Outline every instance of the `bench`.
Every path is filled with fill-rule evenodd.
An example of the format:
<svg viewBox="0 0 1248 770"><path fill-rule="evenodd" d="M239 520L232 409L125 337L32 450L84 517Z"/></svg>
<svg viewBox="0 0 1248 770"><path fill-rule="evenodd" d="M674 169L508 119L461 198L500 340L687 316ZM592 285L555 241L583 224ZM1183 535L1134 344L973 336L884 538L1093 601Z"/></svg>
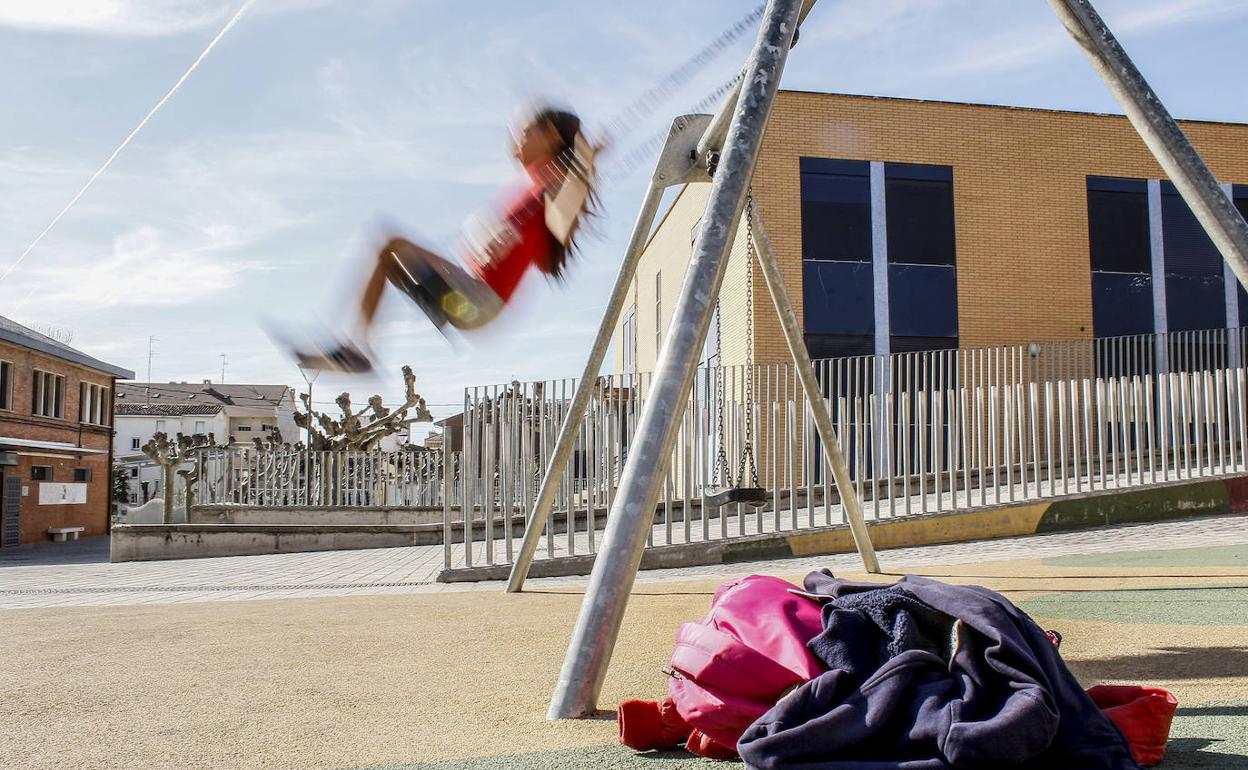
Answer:
<svg viewBox="0 0 1248 770"><path fill-rule="evenodd" d="M85 527L56 527L47 529L47 533L52 537L53 542L63 542L67 540L77 540L80 533L84 531Z"/></svg>

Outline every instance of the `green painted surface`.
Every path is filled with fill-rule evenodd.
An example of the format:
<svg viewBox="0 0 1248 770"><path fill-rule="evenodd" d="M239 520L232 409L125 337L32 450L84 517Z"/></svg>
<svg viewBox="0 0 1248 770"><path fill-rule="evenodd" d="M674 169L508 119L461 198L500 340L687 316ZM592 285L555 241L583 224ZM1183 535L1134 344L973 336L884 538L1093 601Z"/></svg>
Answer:
<svg viewBox="0 0 1248 770"><path fill-rule="evenodd" d="M1045 619L1062 619L1131 624L1203 625L1248 625L1248 585L1198 586L1181 588L1129 589L1110 591L1077 591L1047 594L1020 602L1019 606L1028 614ZM1243 672L1229 672L1225 675L1239 675ZM1248 653L1248 639L1244 649Z"/></svg>
<svg viewBox="0 0 1248 770"><path fill-rule="evenodd" d="M727 764L694 756L682 751L677 751L639 754L625 747L617 745L601 747L506 755L472 759L451 760L443 762L394 765L372 768L355 768L351 770L565 770L598 768L602 770L708 770L713 767L742 767L741 763Z"/></svg>
<svg viewBox="0 0 1248 770"><path fill-rule="evenodd" d="M1179 567L1185 568L1200 567L1248 567L1248 545L1232 545L1228 546L1213 546L1155 551L1136 551L1056 557L1045 559L1041 562L1048 566L1087 568L1150 568Z"/></svg>
<svg viewBox="0 0 1248 770"><path fill-rule="evenodd" d="M1248 770L1248 703L1216 703L1194 706L1181 705L1171 728L1170 740L1162 767L1168 770ZM351 769L357 770L555 770L593 768L609 770L705 770L716 767L742 767L741 763L723 763L692 756L682 751L638 754L622 746L602 746L589 748L503 755L481 758Z"/></svg>
<svg viewBox="0 0 1248 770"><path fill-rule="evenodd" d="M1224 514L1230 511L1229 497L1226 486L1221 480L1153 488L1123 493L1101 494L1078 498L1057 500L1052 503L1037 526L1037 533L1042 533L1126 523L1146 522L1193 516Z"/></svg>
<svg viewBox="0 0 1248 770"><path fill-rule="evenodd" d="M1248 770L1248 702L1186 706L1181 704L1172 726L1166 755L1160 767L1166 770Z"/></svg>

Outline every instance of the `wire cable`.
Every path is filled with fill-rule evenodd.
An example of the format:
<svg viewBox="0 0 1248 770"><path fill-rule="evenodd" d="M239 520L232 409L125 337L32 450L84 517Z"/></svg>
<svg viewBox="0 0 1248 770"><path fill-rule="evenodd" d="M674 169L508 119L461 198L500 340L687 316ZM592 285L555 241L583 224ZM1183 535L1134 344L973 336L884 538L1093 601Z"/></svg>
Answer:
<svg viewBox="0 0 1248 770"><path fill-rule="evenodd" d="M256 0L246 0L189 67L130 133L126 136L105 161L19 256L0 276L0 283L19 266L53 228L90 188L135 137L174 94L198 67L229 30L233 27Z"/></svg>

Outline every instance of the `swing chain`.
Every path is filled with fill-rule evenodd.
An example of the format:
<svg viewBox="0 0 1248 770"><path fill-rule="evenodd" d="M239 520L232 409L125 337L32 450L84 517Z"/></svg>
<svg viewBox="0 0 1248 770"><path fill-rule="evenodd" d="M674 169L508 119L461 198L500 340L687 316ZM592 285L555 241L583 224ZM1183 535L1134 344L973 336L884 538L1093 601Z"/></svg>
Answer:
<svg viewBox="0 0 1248 770"><path fill-rule="evenodd" d="M744 378L744 406L745 412L744 443L737 476L739 484L745 482L747 460L753 487L759 487L759 478L753 450L754 408L753 379L754 381L753 340L754 329L753 320L753 277L754 263L757 257L754 241L753 221L754 215L754 200L751 186L747 190L746 213L746 307L745 342L746 348Z"/></svg>
<svg viewBox="0 0 1248 770"><path fill-rule="evenodd" d="M716 420L718 444L718 453L712 480L712 487L720 487L721 471L723 476L723 487L733 487L733 479L726 453L726 433L724 419L724 391L720 311L720 302L717 297L714 314L715 318L716 350L715 360L717 365L713 368L707 367L708 377L713 373L717 391Z"/></svg>

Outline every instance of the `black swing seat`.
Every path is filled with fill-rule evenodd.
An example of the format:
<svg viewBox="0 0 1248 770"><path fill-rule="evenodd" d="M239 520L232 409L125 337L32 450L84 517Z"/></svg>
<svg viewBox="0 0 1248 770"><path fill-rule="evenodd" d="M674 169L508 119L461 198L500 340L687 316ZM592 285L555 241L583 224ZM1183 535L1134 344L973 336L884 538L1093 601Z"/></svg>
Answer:
<svg viewBox="0 0 1248 770"><path fill-rule="evenodd" d="M721 489L712 489L703 495L702 502L704 508L718 508L728 504L739 503L755 508L762 508L768 503L767 489L759 487L729 487Z"/></svg>

